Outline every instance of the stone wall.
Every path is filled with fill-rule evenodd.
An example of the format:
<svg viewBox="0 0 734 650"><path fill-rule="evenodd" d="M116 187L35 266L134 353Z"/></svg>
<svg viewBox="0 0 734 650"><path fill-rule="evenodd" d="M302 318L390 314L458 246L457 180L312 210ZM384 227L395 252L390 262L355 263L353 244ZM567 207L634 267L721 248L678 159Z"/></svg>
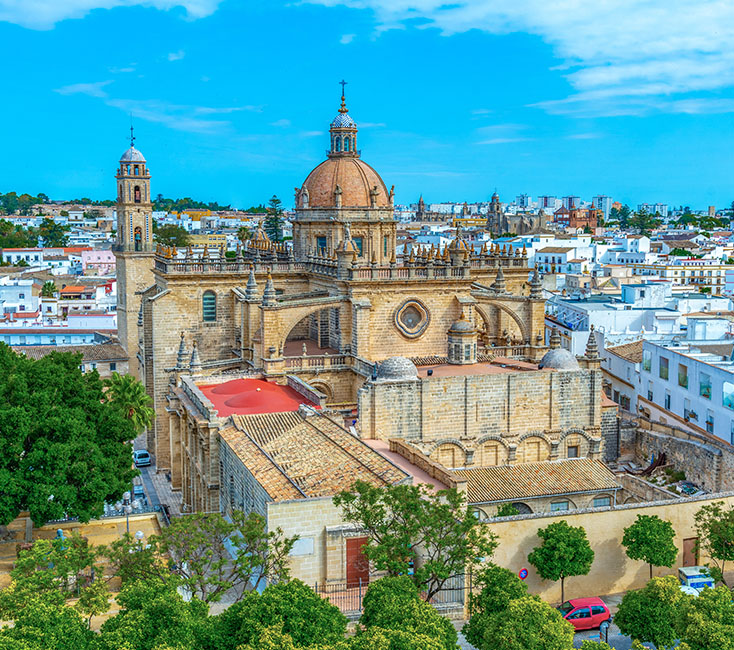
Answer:
<svg viewBox="0 0 734 650"><path fill-rule="evenodd" d="M601 379L599 370L544 372L526 371L476 375L433 377L404 381L368 381L358 393L361 435L366 438L388 439L397 438L408 440L430 457L444 445L453 445L461 459L448 466L453 467L475 464L499 464L568 457L568 446L575 446L579 456L596 455L601 451ZM484 445L499 445L499 458L493 462L482 459ZM612 415L607 415L607 434L613 428Z"/></svg>
<svg viewBox="0 0 734 650"><path fill-rule="evenodd" d="M667 462L673 465L676 469L685 471L687 480L709 491L734 490L734 447L712 435L699 434L640 418L639 426L635 429L634 448L634 455L639 464L647 464L662 453L666 454Z"/></svg>
<svg viewBox="0 0 734 650"><path fill-rule="evenodd" d="M526 567L529 573L526 583L531 593L540 595L544 600L555 603L560 601L560 582L543 581L527 559L530 552L541 543L536 531L564 519L570 526L583 526L595 554L594 562L589 575L566 578L565 599L618 593L643 587L649 579L649 569L647 564L629 559L621 542L625 528L633 524L638 515L656 515L671 522L675 531L675 543L679 552L672 568L654 568L654 576L676 574L683 561L683 540L695 538L694 515L702 506L720 499L734 506L734 493L727 493L698 498L678 499L674 501L623 505L613 509L595 509L521 516L493 520L488 524L500 540L493 558L494 562L516 573ZM699 563L704 563L708 559L700 556Z"/></svg>
<svg viewBox="0 0 734 650"><path fill-rule="evenodd" d="M268 516L268 503L271 499L265 490L255 479L237 455L226 442L219 436L219 458L221 470L221 486L219 492L219 509L221 513L226 515L231 514L233 510L240 510L247 514L254 512L266 517Z"/></svg>
<svg viewBox="0 0 734 650"><path fill-rule="evenodd" d="M605 407L602 409L601 424L601 432L603 443L603 456L602 460L607 463L615 462L620 454L620 420L618 416L618 409L616 405L613 407Z"/></svg>

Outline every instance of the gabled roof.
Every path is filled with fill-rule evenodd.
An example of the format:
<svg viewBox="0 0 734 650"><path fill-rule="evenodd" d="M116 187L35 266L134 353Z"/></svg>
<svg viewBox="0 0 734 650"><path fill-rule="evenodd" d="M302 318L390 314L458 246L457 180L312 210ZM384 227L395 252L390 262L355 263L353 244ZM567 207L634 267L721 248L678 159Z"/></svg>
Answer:
<svg viewBox="0 0 734 650"><path fill-rule="evenodd" d="M232 424L220 431L221 438L235 453L272 499L276 501L294 499L331 496L361 480L376 486L385 486L409 480L409 475L368 446L329 417L319 413L305 415L300 412L235 415L231 417Z"/></svg>
<svg viewBox="0 0 734 650"><path fill-rule="evenodd" d="M22 353L29 358L37 360L53 352L62 352L83 353L82 362L103 361L123 361L128 359L128 356L121 345L117 343L111 343L107 344L67 345L14 346L12 349L18 353Z"/></svg>
<svg viewBox="0 0 734 650"><path fill-rule="evenodd" d="M467 479L467 496L469 503L482 503L566 494L612 490L620 487L614 475L601 461L583 458L561 460L455 470L454 474Z"/></svg>

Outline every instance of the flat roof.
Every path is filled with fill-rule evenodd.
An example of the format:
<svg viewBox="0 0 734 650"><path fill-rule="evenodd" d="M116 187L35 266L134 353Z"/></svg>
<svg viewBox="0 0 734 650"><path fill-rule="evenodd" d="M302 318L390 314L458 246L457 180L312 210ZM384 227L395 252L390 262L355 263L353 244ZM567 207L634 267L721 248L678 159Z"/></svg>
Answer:
<svg viewBox="0 0 734 650"><path fill-rule="evenodd" d="M428 376L428 370L433 370L432 376L436 377L453 376L485 375L492 374L503 374L520 371L538 371L537 365L532 363L507 358L497 357L493 362L479 362L472 364L457 364L443 363L418 366L418 376L424 378Z"/></svg>
<svg viewBox="0 0 734 650"><path fill-rule="evenodd" d="M217 384L196 384L202 393L209 399L220 416L278 413L297 411L301 403L318 409L315 404L290 387L281 385L256 378L240 378Z"/></svg>

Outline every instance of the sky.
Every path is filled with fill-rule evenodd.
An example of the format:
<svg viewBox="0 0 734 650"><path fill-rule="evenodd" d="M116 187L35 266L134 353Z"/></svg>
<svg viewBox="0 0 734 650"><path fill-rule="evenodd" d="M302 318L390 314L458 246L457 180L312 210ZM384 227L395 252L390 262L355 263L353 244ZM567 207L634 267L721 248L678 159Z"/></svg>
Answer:
<svg viewBox="0 0 734 650"><path fill-rule="evenodd" d="M43 192L53 198L114 198L116 161L129 145L130 122L152 172L152 193L248 207L278 195L287 207L293 204L294 189L326 155L328 126L339 108L340 80L346 79L347 105L359 128L358 142L364 160L377 169L388 186L395 185L397 203L415 202L421 193L427 202L488 200L495 188L504 202L519 194L591 197L600 193L633 205L643 202L723 207L734 199L734 2L723 0L411 0L0 0L0 54L2 58L0 192Z"/></svg>

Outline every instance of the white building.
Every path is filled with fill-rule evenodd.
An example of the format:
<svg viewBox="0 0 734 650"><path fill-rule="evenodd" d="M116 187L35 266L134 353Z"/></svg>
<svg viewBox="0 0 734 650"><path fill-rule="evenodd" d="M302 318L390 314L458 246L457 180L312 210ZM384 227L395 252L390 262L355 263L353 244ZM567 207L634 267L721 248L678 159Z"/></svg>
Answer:
<svg viewBox="0 0 734 650"><path fill-rule="evenodd" d="M596 207L602 210L604 219L607 220L610 214L613 201L611 197L604 195L599 195L592 197L592 203L594 203Z"/></svg>
<svg viewBox="0 0 734 650"><path fill-rule="evenodd" d="M689 318L689 330L685 339L663 344L644 340L641 360L639 405L652 419L684 428L711 433L728 442L734 443L734 362L732 358L732 323L729 319L712 316Z"/></svg>

